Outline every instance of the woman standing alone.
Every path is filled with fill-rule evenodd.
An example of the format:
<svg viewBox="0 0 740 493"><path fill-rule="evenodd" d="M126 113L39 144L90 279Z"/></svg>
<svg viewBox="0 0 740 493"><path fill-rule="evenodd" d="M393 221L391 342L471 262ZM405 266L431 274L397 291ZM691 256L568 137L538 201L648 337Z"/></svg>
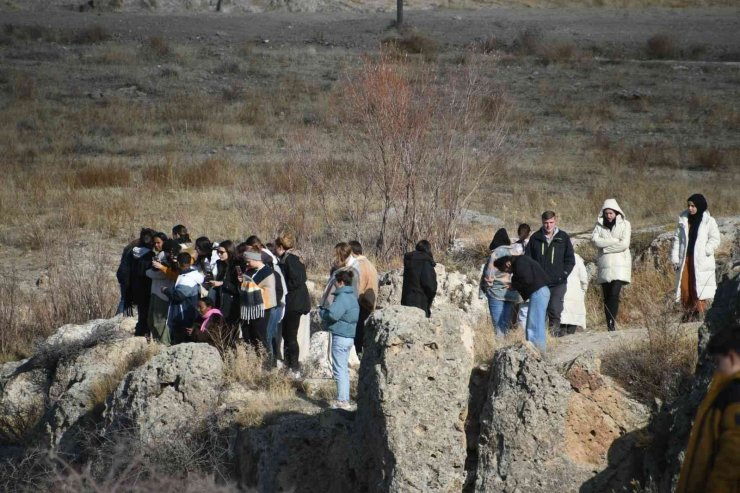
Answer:
<svg viewBox="0 0 740 493"><path fill-rule="evenodd" d="M597 258L597 282L601 284L604 302L604 311L608 330L613 332L616 328L616 322L620 301L620 294L622 286L631 282L631 254L629 249L631 237L631 226L615 199L607 199L603 205L592 234L592 243L598 249Z"/></svg>
<svg viewBox="0 0 740 493"><path fill-rule="evenodd" d="M716 291L715 264L714 254L721 241L719 230L715 220L710 216L706 199L700 194L694 194L687 199L687 209L679 215L676 231L674 235L671 260L676 273L676 282L675 286L676 300L681 302L684 312L684 320L688 321L698 314L703 314L706 308L706 300L712 300Z"/></svg>

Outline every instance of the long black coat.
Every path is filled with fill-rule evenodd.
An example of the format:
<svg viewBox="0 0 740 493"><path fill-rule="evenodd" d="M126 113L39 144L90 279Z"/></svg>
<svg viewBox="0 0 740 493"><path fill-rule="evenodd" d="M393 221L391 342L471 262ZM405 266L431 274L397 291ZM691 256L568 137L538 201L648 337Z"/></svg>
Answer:
<svg viewBox="0 0 740 493"><path fill-rule="evenodd" d="M301 314L308 314L311 308L311 302L306 282L307 278L305 266L299 257L288 252L284 254L280 260L280 266L283 273L287 289L285 312L297 312Z"/></svg>
<svg viewBox="0 0 740 493"><path fill-rule="evenodd" d="M426 253L418 251L413 251L404 254L404 266L401 304L405 306L410 306L419 308L425 311L427 318L431 313L431 308L437 289L436 273L434 269L435 264L432 257Z"/></svg>
<svg viewBox="0 0 740 493"><path fill-rule="evenodd" d="M217 273L216 280L224 282L217 290L217 305L220 309L226 322L231 324L236 323L239 319L240 312L239 295L239 285L237 273L234 265L230 265L222 260L217 260Z"/></svg>

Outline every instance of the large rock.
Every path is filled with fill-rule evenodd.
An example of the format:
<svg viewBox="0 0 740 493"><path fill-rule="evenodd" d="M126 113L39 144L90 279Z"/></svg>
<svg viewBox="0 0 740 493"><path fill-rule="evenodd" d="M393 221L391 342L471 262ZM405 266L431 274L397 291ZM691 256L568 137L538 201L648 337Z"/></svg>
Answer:
<svg viewBox="0 0 740 493"><path fill-rule="evenodd" d="M468 400L468 383L473 363L471 328L460 321L459 310L439 310L428 320L421 311L414 308L395 306L375 312L368 322L372 339L366 343L360 375L357 420L357 439L363 450L358 458L360 474L366 480L369 491L460 491L465 480L466 439L464 427Z"/></svg>
<svg viewBox="0 0 740 493"><path fill-rule="evenodd" d="M50 405L45 418L45 431L52 447L59 446L62 451L75 452L77 426L80 421L88 417L95 421L100 416L91 416L101 412L105 400L116 387L127 372L148 359L148 343L144 337L130 337L115 342L102 344L88 348L68 359L63 359L58 362L48 394Z"/></svg>
<svg viewBox="0 0 740 493"><path fill-rule="evenodd" d="M223 377L223 363L217 350L210 345L189 343L165 348L145 365L128 374L118 387L105 412L106 430L128 429L134 431L143 443L159 440L176 439L179 432L188 433L198 428L216 404Z"/></svg>
<svg viewBox="0 0 740 493"><path fill-rule="evenodd" d="M38 423L43 415L49 383L48 371L44 368L39 368L23 372L23 367L28 360L21 361L7 363L0 366L0 445L11 445L23 442L24 438Z"/></svg>
<svg viewBox="0 0 740 493"><path fill-rule="evenodd" d="M472 279L466 275L458 272L447 272L445 266L438 263L435 267L438 287L432 308L432 314L437 310L454 308L463 311L460 315L465 318L468 323L474 323L482 316L487 314L487 303L478 297L478 279ZM400 305L403 280L403 270L393 270L382 274L379 278L379 285L378 307L382 308L395 305Z"/></svg>
<svg viewBox="0 0 740 493"><path fill-rule="evenodd" d="M523 343L497 351L493 361L487 400L481 416L475 491L533 492L568 491L595 492L620 490L629 485L639 467L634 454L638 441L637 431L647 423L649 410L629 397L622 389L600 373L599 360L592 351L587 351L562 367L546 360L530 343Z"/></svg>

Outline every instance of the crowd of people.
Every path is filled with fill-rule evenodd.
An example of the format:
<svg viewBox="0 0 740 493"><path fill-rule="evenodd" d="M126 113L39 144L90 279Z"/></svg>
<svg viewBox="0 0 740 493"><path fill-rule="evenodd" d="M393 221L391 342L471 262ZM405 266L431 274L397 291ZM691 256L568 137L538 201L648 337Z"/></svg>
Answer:
<svg viewBox="0 0 740 493"><path fill-rule="evenodd" d="M176 225L169 235L144 227L137 240L125 247L117 273L122 292L118 312L138 313L135 333L168 345L186 342L207 342L221 349L234 346L238 339L269 354L295 378L300 378L298 334L301 318L311 311L305 262L292 233L281 233L273 242L265 244L255 235L238 244L228 239L216 243L204 236L192 241L185 225ZM560 229L555 211L544 211L541 228L533 232L527 223L518 226L516 240L512 242L505 228L497 230L490 245L490 256L483 270L480 282L481 293L487 300L496 337L502 337L517 324L523 328L526 338L542 351L546 351L546 329L556 338L586 326L585 294L589 279L583 259L575 253L570 236ZM348 358L353 347L359 356L363 350L365 322L376 307L379 275L358 241L337 243L327 282L317 308L326 329L332 333L330 354L338 391L337 407L349 405ZM676 297L683 305L687 319L702 313L716 290L713 255L720 241L717 225L708 212L706 199L697 193L688 199L688 208L679 217L671 257L676 274ZM616 200L608 198L601 208L590 239L597 251L597 281L601 286L607 330L616 330L622 286L631 283L630 224ZM429 241L421 240L404 258L401 304L419 308L430 318L437 287L434 259Z"/></svg>
<svg viewBox="0 0 740 493"><path fill-rule="evenodd" d="M523 328L527 339L544 352L546 348L546 327L554 337L573 333L577 327L586 328L585 292L590 280L583 259L575 253L570 236L558 227L558 219L555 211L545 211L541 217L543 226L532 234L528 224L518 226L516 242L512 242L504 228L497 230L490 245L491 253L482 273L480 285L482 293L487 299L496 335L503 336L517 323ZM685 322L700 317L706 309L706 303L714 297L716 286L714 253L721 240L716 222L709 213L706 199L700 194L693 194L687 201L687 208L679 217L671 252L671 262L676 274L676 301L682 304ZM596 264L597 270L596 281L601 287L605 320L609 331L616 331L622 287L631 282L632 259L630 251L631 225L616 199L606 199L600 210L590 239L597 252Z"/></svg>
<svg viewBox="0 0 740 493"><path fill-rule="evenodd" d="M255 235L238 244L231 240L215 242L204 236L192 241L185 225L176 225L170 235L147 228L142 229L138 238L124 248L117 274L122 296L117 312L133 315L133 307L137 309L136 335L147 337L166 345L188 342L210 343L222 351L235 346L239 338L256 349L270 354L276 365L282 366L295 378L300 378L298 332L302 316L311 312L311 300L308 289L305 262L292 234L282 233L271 243L265 244ZM359 241L337 243L335 256L319 310L326 327L333 335L331 344L332 368L338 389L338 398L332 405L339 408L349 407L349 383L348 360L351 347L361 354L365 322L374 309L378 288L378 276L374 265L364 256Z"/></svg>

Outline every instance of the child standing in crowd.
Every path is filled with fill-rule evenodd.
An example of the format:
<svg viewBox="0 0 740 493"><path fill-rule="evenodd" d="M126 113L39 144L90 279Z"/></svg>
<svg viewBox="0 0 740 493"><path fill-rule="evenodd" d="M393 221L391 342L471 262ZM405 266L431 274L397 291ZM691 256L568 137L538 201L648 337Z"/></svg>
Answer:
<svg viewBox="0 0 740 493"><path fill-rule="evenodd" d="M492 251L483 273L481 287L486 296L495 332L498 337L504 337L511 325L515 304L520 303L521 299L518 293L511 288L511 274L496 269L494 262L497 258L514 255L514 250L507 232L504 228L500 228L495 234L491 243Z"/></svg>
<svg viewBox="0 0 740 493"><path fill-rule="evenodd" d="M198 302L201 288L204 278L202 274L192 267L193 259L189 253L182 252L177 255L177 262L180 273L173 288L162 287L162 291L169 299L168 319L167 323L170 330L170 337L173 344L184 342L187 335L186 330L192 327L196 319Z"/></svg>
<svg viewBox="0 0 740 493"><path fill-rule="evenodd" d="M360 308L355 292L352 286L353 282L354 272L350 270L339 270L334 276L335 289L333 302L328 308L320 307L321 318L326 322L328 330L332 333L331 351L332 359L332 371L337 387L337 399L331 406L337 409L350 409L350 389L348 360L350 352L353 346Z"/></svg>
<svg viewBox="0 0 740 493"><path fill-rule="evenodd" d="M213 301L207 297L202 297L198 303L198 310L200 317L193 326L185 330L190 341L200 343L207 343L222 351L227 348L233 346L234 340L233 334L228 328L220 310L214 307Z"/></svg>

